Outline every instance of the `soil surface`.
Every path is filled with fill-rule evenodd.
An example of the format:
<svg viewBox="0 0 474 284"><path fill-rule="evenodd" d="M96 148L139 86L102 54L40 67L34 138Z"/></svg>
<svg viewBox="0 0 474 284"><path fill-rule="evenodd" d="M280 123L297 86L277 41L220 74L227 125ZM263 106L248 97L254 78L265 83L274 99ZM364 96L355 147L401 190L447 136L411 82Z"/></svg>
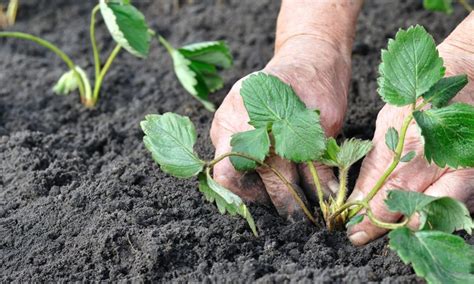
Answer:
<svg viewBox="0 0 474 284"><path fill-rule="evenodd" d="M147 61L122 53L107 77L98 107L92 111L82 107L76 94L64 97L55 96L50 88L66 69L65 65L50 52L33 44L9 39L0 41L0 282L38 280L133 280L231 282L369 282L417 282L421 280L388 249L386 239L382 238L364 247L356 248L351 245L343 232L332 234L303 223L288 224L277 216L274 209L255 206L250 207L261 235L255 239L242 219L220 215L214 205L207 203L198 191L196 181L177 180L161 172L143 146L139 123L146 114L171 111L190 116L197 127L199 136L196 149L202 157L211 158L214 152L208 137L212 115L188 95L178 84L165 51L155 43ZM235 67L224 73L226 84L223 90L212 96L214 103L220 103L233 82L250 72L262 68L272 55L275 23L280 2L272 0L195 1L191 4L184 0L179 10L169 1L134 1L144 12L150 24L177 45L196 41L222 39L228 41L235 57ZM353 76L349 110L343 132L346 137L371 138L377 113L382 104L376 93L376 81L380 50L399 28L418 23L424 25L440 42L466 14L459 6L453 15L434 14L422 10L421 1L367 1L359 20L353 59ZM89 14L94 1L63 1L31 0L22 2L15 29L42 36L60 46L91 74L93 70L88 33ZM114 45L100 20L97 35L105 57Z"/></svg>

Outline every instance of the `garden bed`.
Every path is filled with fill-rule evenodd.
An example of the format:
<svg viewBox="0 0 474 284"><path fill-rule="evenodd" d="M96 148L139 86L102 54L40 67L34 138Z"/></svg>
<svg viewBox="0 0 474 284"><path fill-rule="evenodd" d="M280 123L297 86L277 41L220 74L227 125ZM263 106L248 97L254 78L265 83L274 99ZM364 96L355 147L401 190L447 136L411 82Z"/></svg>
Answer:
<svg viewBox="0 0 474 284"><path fill-rule="evenodd" d="M304 222L292 224L285 223L272 208L250 206L261 236L255 239L243 219L219 214L214 205L207 203L197 190L197 183L175 179L160 171L144 148L139 123L146 114L171 111L190 116L198 131L197 153L210 159L214 153L208 136L212 115L182 89L169 66L171 62L163 49L153 48L148 60L141 60L122 52L107 77L98 107L93 110L84 109L76 95L61 97L53 94L51 88L67 67L50 52L28 42L1 39L0 47L0 279L6 282L14 280L136 280L236 282L258 280L263 282L278 281L365 282L369 281L402 282L422 281L390 251L385 237L361 248L352 247L344 233L330 233ZM275 24L279 3L272 0L246 1L194 1L192 5L184 4L178 9L168 1L136 1L152 26L174 43L221 39L228 41L235 57L235 67L223 73L226 83L225 89L211 96L213 103L220 103L233 82L250 72L262 68L272 55ZM460 6L451 16L423 11L420 1L367 1L359 21L353 53L353 72L349 109L342 135L348 137L371 138L377 113L383 104L376 93L376 81L380 50L399 28L418 23L424 25L439 43L466 15ZM23 1L15 29L39 35L59 45L91 73L93 68L87 28L93 2L67 1L43 1ZM96 35L105 52L113 48L113 43L102 23Z"/></svg>

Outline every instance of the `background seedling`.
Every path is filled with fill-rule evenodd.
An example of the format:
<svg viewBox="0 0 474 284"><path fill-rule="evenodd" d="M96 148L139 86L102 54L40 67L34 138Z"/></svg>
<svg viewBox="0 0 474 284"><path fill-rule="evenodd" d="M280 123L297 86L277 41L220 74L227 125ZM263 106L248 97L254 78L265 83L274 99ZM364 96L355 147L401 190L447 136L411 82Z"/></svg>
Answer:
<svg viewBox="0 0 474 284"><path fill-rule="evenodd" d="M0 28L3 28L14 25L16 18L19 5L19 0L10 0L8 5L6 9L0 4Z"/></svg>
<svg viewBox="0 0 474 284"><path fill-rule="evenodd" d="M366 197L360 201L347 201L347 175L351 166L367 154L372 148L372 142L350 138L339 145L334 138L325 138L319 119L319 112L307 108L290 87L276 77L262 73L253 74L243 81L240 93L250 119L249 123L255 129L233 135L231 141L233 151L208 162L201 161L192 150L196 137L195 131L189 119L171 113L147 116L142 125L145 135L144 142L154 159L164 171L178 177L186 178L199 175L200 189L209 201L215 201L221 213L239 214L246 219L255 234L255 225L241 199L212 180L210 173L213 166L228 156L237 170L248 171L260 166L271 167L264 162L272 148L277 155L294 162L307 164L313 177L322 214L329 230L355 225L367 217L376 226L390 230L390 248L396 251L404 263L411 263L416 273L431 283L474 283L474 250L459 237L451 234L457 230L464 230L471 235L474 224L464 204L448 197L437 198L401 189L394 189L389 192L386 203L389 210L401 213L404 217L400 223L389 223L379 219L373 214L369 203L400 163L408 163L419 153L403 151L407 129L414 121L421 130L424 143L424 155L428 162L433 162L440 167L461 168L474 167L474 107L463 103L450 104L450 100L467 84L467 76L461 75L444 78L445 69L433 39L421 25L397 32L394 40L389 41L387 50L382 50L382 62L379 67L378 92L385 102L394 106L410 108L410 113L406 116L400 129L389 128L386 134L386 145L393 153L393 160ZM325 198L314 161L338 168L340 185L337 195ZM271 169L285 184L310 221L315 222L314 214L288 181L277 170ZM406 226L415 215L419 216L419 226L413 229Z"/></svg>
<svg viewBox="0 0 474 284"><path fill-rule="evenodd" d="M442 13L451 14L453 11L453 0L424 0L423 3L424 8L431 11L444 12ZM469 2L469 0L458 0L457 2L463 6L465 10L469 12L473 11L473 8Z"/></svg>
<svg viewBox="0 0 474 284"><path fill-rule="evenodd" d="M88 107L93 107L97 103L104 79L112 64L122 49L139 58L146 58L149 52L151 39L156 37L169 53L173 61L176 75L186 91L201 102L208 110L213 111L215 106L207 99L210 93L222 88L223 80L218 74L218 69L225 69L232 66L232 57L226 43L219 41L202 42L184 46L176 49L165 39L150 29L142 13L127 0L100 0L98 5L94 7L91 13L90 30L90 37L93 54L95 70L95 79L93 87L85 71L74 63L70 57L54 44L30 34L19 32L0 32L0 37L10 37L32 41L52 51L64 61L69 69L58 81L53 90L58 94L66 95L78 88L82 104ZM95 36L96 16L99 11L116 45L104 63L101 62Z"/></svg>

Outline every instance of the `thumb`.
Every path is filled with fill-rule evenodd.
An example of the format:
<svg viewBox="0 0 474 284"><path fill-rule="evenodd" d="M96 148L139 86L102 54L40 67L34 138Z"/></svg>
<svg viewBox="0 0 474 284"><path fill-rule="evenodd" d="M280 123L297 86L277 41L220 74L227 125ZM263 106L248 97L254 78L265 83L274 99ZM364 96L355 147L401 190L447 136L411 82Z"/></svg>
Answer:
<svg viewBox="0 0 474 284"><path fill-rule="evenodd" d="M303 210L296 200L292 193L285 183L279 178L271 168L276 170L281 173L282 176L287 179L307 207L307 203L306 200L299 186L297 185L299 181L299 176L297 170L296 165L274 154L273 154L264 161L272 168L262 167L258 168L257 170L265 186L266 190L279 214L285 217L290 221L296 221L303 220L305 217Z"/></svg>
<svg viewBox="0 0 474 284"><path fill-rule="evenodd" d="M458 200L465 203L471 214L474 214L474 169L469 169L450 170L441 177L434 183L424 192L425 194L437 197L444 196L448 196Z"/></svg>
<svg viewBox="0 0 474 284"><path fill-rule="evenodd" d="M388 211L384 201L386 198L388 190L396 189L421 192L425 191L432 183L440 177L443 171L435 165L430 165L423 157L423 146L421 142L414 121L407 130L402 156L411 151L415 151L416 155L409 163L404 163L400 162L395 169L386 180L383 185L369 203L373 215L379 219L386 222L396 222L401 216L400 214ZM385 144L385 134L387 129L391 126L400 129L405 114L395 107L389 106L385 106L379 115L373 140L374 144L374 148L364 160L361 169L360 174L353 192L349 198L349 201L361 200L366 197L383 175L393 160L394 154ZM348 232L349 238L355 245L363 245L383 235L387 231L372 224L368 218L364 218L363 222L349 228Z"/></svg>

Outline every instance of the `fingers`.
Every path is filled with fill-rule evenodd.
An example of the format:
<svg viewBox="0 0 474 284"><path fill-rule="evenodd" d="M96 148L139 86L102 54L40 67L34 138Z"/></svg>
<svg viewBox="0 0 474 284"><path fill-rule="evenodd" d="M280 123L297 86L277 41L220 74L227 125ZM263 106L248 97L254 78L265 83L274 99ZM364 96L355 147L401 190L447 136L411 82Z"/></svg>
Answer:
<svg viewBox="0 0 474 284"><path fill-rule="evenodd" d="M280 215L285 217L290 221L298 221L304 219L305 216L301 207L297 202L285 183L268 167L259 167L257 170L265 186L267 192L273 204ZM272 155L264 161L274 169L281 173L292 185L303 202L307 203L305 198L299 186L297 185L299 181L299 176L297 170L296 165L276 155Z"/></svg>
<svg viewBox="0 0 474 284"><path fill-rule="evenodd" d="M474 213L474 169L461 169L459 170L451 170L446 173L441 177L434 183L424 192L425 194L437 197L442 196L448 196L458 200L465 203L471 214Z"/></svg>
<svg viewBox="0 0 474 284"><path fill-rule="evenodd" d="M325 197L336 194L339 188L339 184L336 178L332 169L322 164L314 163L316 169L320 180ZM307 164L299 164L298 167L300 175L300 182L303 188L304 193L308 197L308 201L312 204L317 204L318 200L317 192L314 180L308 167Z"/></svg>
<svg viewBox="0 0 474 284"><path fill-rule="evenodd" d="M386 181L372 200L369 205L374 215L379 219L386 222L395 222L400 218L400 214L389 212L386 208L384 201L386 199L387 191L393 189L399 189L422 192L427 188L442 175L443 171L434 165L429 165L423 156L423 149L416 126L412 124L408 129L405 141L404 154L410 151L415 151L416 155L414 159L408 163L399 163L397 167ZM399 129L404 116L397 108L389 106L385 106L378 118L375 135L373 140L374 144L374 148L365 159L362 165L360 174L354 190L349 199L350 200L361 200L368 194L389 166L393 159L394 154L385 144L385 133L389 126ZM366 217L363 222L350 228L348 232L349 238L355 245L363 245L379 237L387 231L374 226Z"/></svg>
<svg viewBox="0 0 474 284"><path fill-rule="evenodd" d="M215 114L210 131L211 140L216 149L215 155L216 157L231 151L230 141L233 134L239 132L248 130L250 127L247 123L248 117L244 109L241 98L237 94L240 84L236 84ZM213 173L215 180L222 185L241 197L246 201L255 202L262 204L270 204L270 199L265 190L264 186L257 173L243 173L236 171L231 163L228 157L214 166Z"/></svg>

